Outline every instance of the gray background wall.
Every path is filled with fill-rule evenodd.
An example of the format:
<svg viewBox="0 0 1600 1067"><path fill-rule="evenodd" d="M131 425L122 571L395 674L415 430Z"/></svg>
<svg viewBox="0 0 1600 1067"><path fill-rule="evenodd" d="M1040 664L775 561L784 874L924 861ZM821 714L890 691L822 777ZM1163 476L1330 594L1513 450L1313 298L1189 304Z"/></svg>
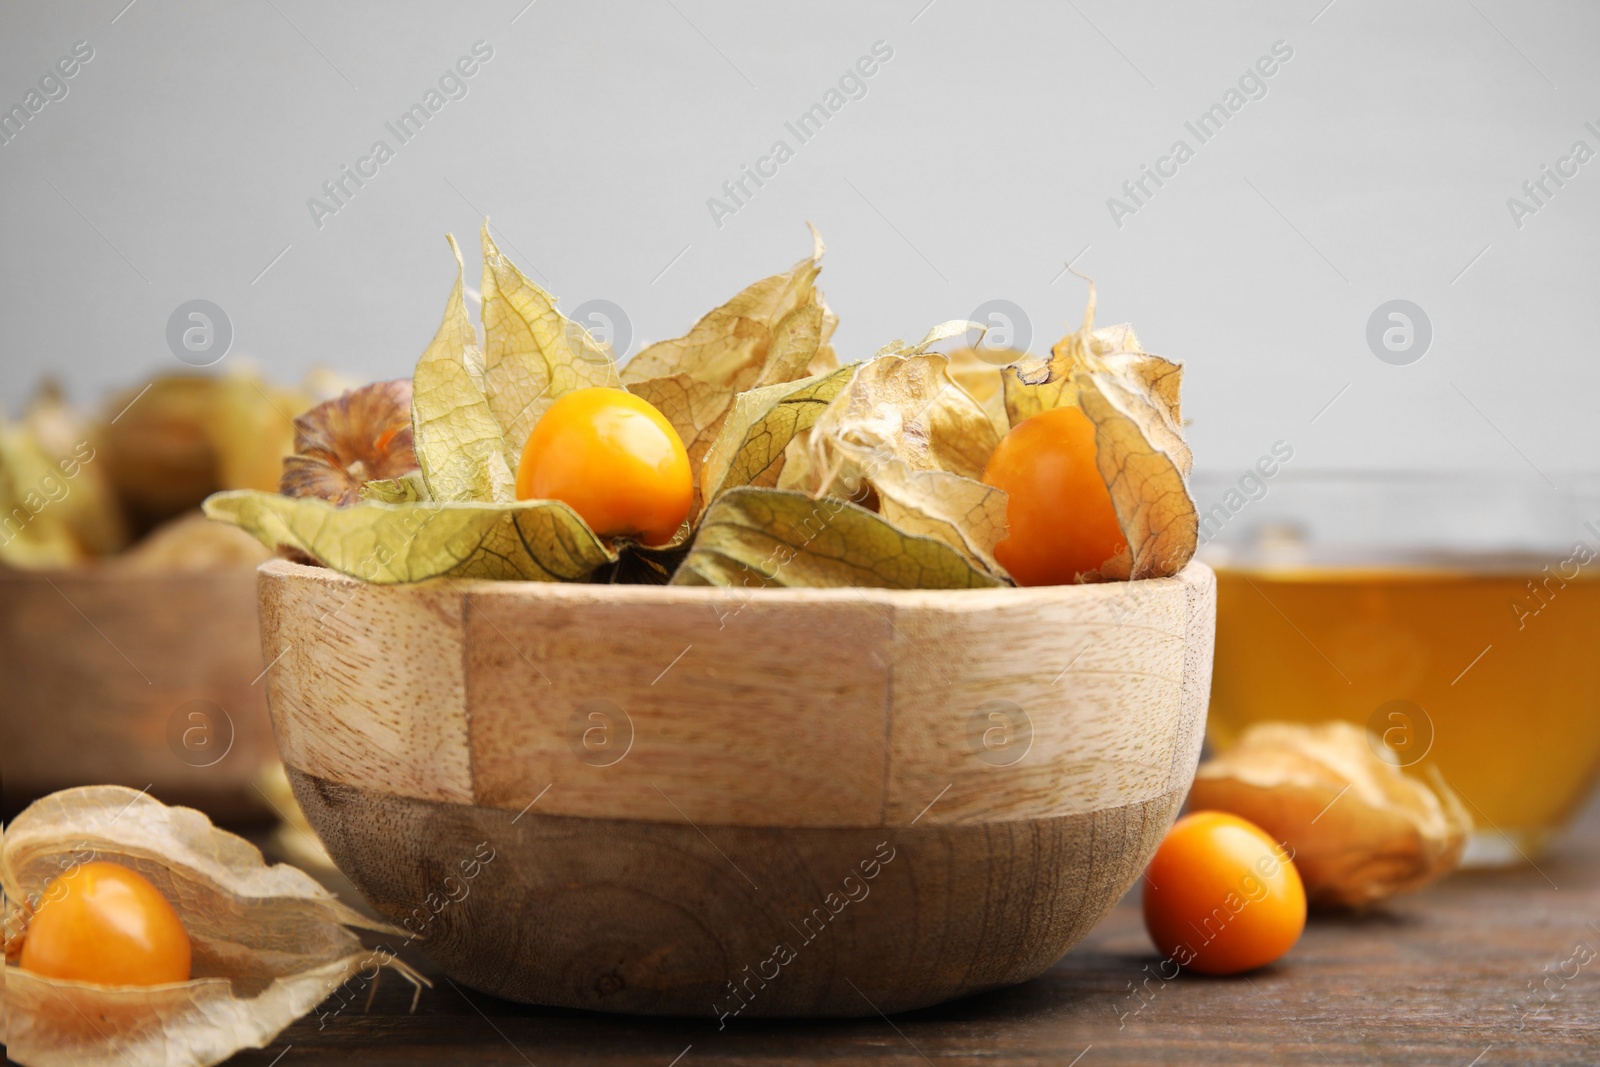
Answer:
<svg viewBox="0 0 1600 1067"><path fill-rule="evenodd" d="M572 307L600 298L625 308L637 343L675 334L742 285L805 254L809 218L830 242L823 284L842 321L837 340L847 359L1004 297L1026 310L1038 351L1081 316L1084 287L1062 268L1069 258L1101 285L1101 322L1132 320L1149 349L1187 361L1186 407L1202 468L1240 471L1281 438L1294 443L1297 469L1491 469L1535 483L1600 466L1595 333L1600 321L1600 159L1587 164L1518 228L1505 201L1580 140L1600 146L1600 8L1591 2L1307 0L1293 3L879 3L741 4L691 0L502 0L434 6L273 0L229 5L107 0L0 6L0 107L20 103L57 59L85 40L95 55L0 154L0 400L14 412L43 373L57 374L81 400L178 364L164 340L168 315L183 301L204 297L225 308L237 336L226 362L250 359L283 381L323 363L361 379L405 375L436 326L454 269L442 235L461 237L475 276L477 221L490 213L506 251ZM319 230L306 202L379 139L478 40L494 57ZM1371 312L1396 297L1421 305L1434 329L1427 355L1404 367L1379 361L1365 338ZM880 40L894 55L809 143L785 130ZM1294 54L1207 144L1184 129L1281 40ZM1106 201L1183 137L1197 152L1137 213L1114 223ZM720 227L706 201L783 137L796 154Z"/></svg>

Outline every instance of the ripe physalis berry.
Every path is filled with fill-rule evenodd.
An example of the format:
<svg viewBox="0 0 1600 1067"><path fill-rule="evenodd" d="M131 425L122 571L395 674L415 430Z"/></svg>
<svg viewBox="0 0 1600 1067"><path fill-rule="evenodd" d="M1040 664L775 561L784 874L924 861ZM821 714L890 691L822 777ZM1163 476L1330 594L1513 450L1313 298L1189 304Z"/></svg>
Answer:
<svg viewBox="0 0 1600 1067"><path fill-rule="evenodd" d="M23 969L45 977L114 986L146 986L187 981L191 975L191 947L189 937L176 911L156 887L139 873L116 863L95 861L80 865L50 882L28 924L19 963Z"/></svg>
<svg viewBox="0 0 1600 1067"><path fill-rule="evenodd" d="M693 477L683 441L668 420L648 402L624 390L604 387L578 389L559 398L540 418L528 438L516 475L517 499L559 500L570 506L601 537L631 537L650 547L670 542L687 517L693 498Z"/></svg>

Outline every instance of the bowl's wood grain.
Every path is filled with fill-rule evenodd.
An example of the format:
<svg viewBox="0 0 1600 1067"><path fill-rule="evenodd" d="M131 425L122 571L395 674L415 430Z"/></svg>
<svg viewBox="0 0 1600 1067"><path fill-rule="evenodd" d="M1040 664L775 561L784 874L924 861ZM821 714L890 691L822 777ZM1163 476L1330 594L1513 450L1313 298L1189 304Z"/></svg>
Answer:
<svg viewBox="0 0 1600 1067"><path fill-rule="evenodd" d="M528 814L416 799L324 781L290 769L295 794L338 865L390 921L426 938L424 949L452 978L480 990L522 1002L641 1014L777 1016L865 1016L911 1009L1027 980L1045 970L1098 922L1136 878L1182 801L1183 791L1093 813L977 824L871 828L820 828L713 826Z"/></svg>
<svg viewBox="0 0 1600 1067"><path fill-rule="evenodd" d="M380 588L320 569L273 560L259 571L264 646L277 660L266 676L274 726L300 802L339 866L386 916L426 921L429 951L454 977L491 993L535 1003L665 1014L732 1011L742 1003L728 983L747 983L745 1015L866 1014L932 1003L1036 975L1077 941L1137 878L1192 782L1204 726L1215 612L1215 578L1200 564L1169 580L1063 588L930 592L870 590L723 590L446 581ZM853 891L842 880L854 870L867 893L806 939L804 917ZM869 883L859 871L882 844L896 854ZM780 942L795 960L770 963Z"/></svg>
<svg viewBox="0 0 1600 1067"><path fill-rule="evenodd" d="M90 784L117 784L149 791L164 802L193 805L221 819L262 818L271 814L253 782L263 766L277 758L262 685L254 683L262 669L253 565L185 573L121 573L110 571L7 572L0 575L0 681L4 687L4 715L0 717L0 755L5 809L14 810L57 789ZM193 700L203 719L190 720L183 707ZM207 709L212 705L226 713L226 724ZM231 723L232 746L223 753Z"/></svg>
<svg viewBox="0 0 1600 1067"><path fill-rule="evenodd" d="M862 826L972 823L1073 814L1147 800L1187 787L1201 744L1214 628L1215 578L1199 564L1173 579L1069 588L923 592L868 590L722 590L450 581L386 587L365 585L323 569L274 560L260 568L263 648L278 660L266 679L285 762L327 780L415 797L521 810L538 795L542 814L770 826Z"/></svg>

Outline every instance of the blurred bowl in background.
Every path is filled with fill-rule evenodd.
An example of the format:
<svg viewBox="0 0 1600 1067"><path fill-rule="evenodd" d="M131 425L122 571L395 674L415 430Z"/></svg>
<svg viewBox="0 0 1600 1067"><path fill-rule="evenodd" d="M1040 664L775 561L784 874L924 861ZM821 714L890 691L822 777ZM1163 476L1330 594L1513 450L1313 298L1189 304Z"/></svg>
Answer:
<svg viewBox="0 0 1600 1067"><path fill-rule="evenodd" d="M182 533L170 539L153 540L111 565L41 571L0 570L0 676L5 682L5 714L0 720L0 804L14 812L41 795L72 786L109 783L148 790L161 801L197 807L219 820L254 820L272 813L255 783L258 773L277 758L262 683L263 665L256 608L255 562L265 552L248 552L249 561L204 554L218 539L209 533L197 538Z"/></svg>

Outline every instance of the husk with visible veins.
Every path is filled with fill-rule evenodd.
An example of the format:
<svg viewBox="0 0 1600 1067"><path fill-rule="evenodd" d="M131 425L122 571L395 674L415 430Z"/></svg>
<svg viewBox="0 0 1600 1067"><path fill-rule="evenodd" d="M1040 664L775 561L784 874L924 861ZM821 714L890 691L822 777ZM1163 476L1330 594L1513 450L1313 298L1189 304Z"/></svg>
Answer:
<svg viewBox="0 0 1600 1067"><path fill-rule="evenodd" d="M1189 798L1191 808L1228 811L1250 820L1290 847L1310 900L1316 904L1359 906L1423 886L1457 867L1474 822L1454 792L1436 775L1433 787L1403 773L1383 742L1357 725L1335 721L1313 726L1280 722L1260 723L1246 730L1234 746L1200 767Z"/></svg>
<svg viewBox="0 0 1600 1067"><path fill-rule="evenodd" d="M830 348L823 348L837 323L814 284L825 247L813 226L813 254L784 273L758 280L703 317L682 337L650 345L621 371L627 389L658 407L683 439L695 485L687 526L667 548L682 544L716 486L706 484L703 468L737 399L747 391L780 385L806 377L814 364L835 361Z"/></svg>
<svg viewBox="0 0 1600 1067"><path fill-rule="evenodd" d="M739 388L728 382L708 381L688 371L628 383L628 390L651 403L671 422L685 445L694 482L694 493L687 521L691 527L705 504L721 487L720 481L712 485L705 477L705 462L715 451L725 424L736 405L745 396L760 396L804 376L807 367L816 357L821 343L825 312L816 289L806 291L806 302L788 312L772 326L766 347L761 348L753 384ZM750 339L745 320L725 315L717 320L729 331L721 339L729 349L741 349ZM738 369L737 381L749 381L749 367L735 360L710 360L714 365ZM702 340L692 349L702 358L714 352L714 340L702 330ZM679 544L686 538L687 529L669 547Z"/></svg>
<svg viewBox="0 0 1600 1067"><path fill-rule="evenodd" d="M508 503L515 500L514 471L521 452L509 447L500 417L485 391L484 357L463 299L463 263L453 236L447 239L459 269L440 328L418 361L414 370L412 408L414 452L431 499L443 502ZM525 379L517 378L518 384L533 388ZM503 403L510 385L500 391Z"/></svg>
<svg viewBox="0 0 1600 1067"><path fill-rule="evenodd" d="M835 498L816 499L804 493L769 488L741 487L723 492L706 510L699 533L670 584L679 585L822 587L873 587L911 589L983 588L1002 584L999 579L975 566L942 540L910 534L863 507Z"/></svg>
<svg viewBox="0 0 1600 1067"><path fill-rule="evenodd" d="M1077 405L1095 426L1097 468L1107 487L1128 548L1086 576L1084 580L1122 580L1172 576L1186 566L1198 547L1198 512L1185 482L1192 468L1192 455L1183 437L1179 399L1182 365L1142 351L1132 329L1126 325L1097 329L1093 326L1095 291L1091 282L1083 325L1056 344L1049 359L1027 359L1006 369L1004 380L1004 404L1012 427L1030 416L1058 407Z"/></svg>
<svg viewBox="0 0 1600 1067"><path fill-rule="evenodd" d="M1179 366L1143 352L1127 327L1094 330L1092 285L1083 328L1060 341L1049 360L1023 360L1001 372L969 350L955 360L925 351L931 344L980 326L961 320L937 326L918 343L893 342L867 363L840 369L829 341L837 321L815 286L823 246L813 227L814 253L787 272L757 281L700 320L683 337L649 346L618 375L607 352L500 253L484 227L484 347L466 313L460 268L440 329L416 366L412 414L417 473L367 481L341 516L313 502L245 492L209 500L207 514L242 526L268 545L293 547L346 574L374 581L412 581L443 575L581 581L606 564L641 562L651 581L665 577L694 536L698 518L724 493L747 487L793 490L860 502L901 537L940 541L988 579L1007 579L993 552L1006 533L1006 495L982 482L983 469L1003 434L1024 417L1063 404L1078 405L1096 427L1097 464L1130 547L1086 578L1142 578L1175 574L1193 556L1199 523L1184 483L1191 462L1178 415ZM684 440L695 487L689 518L669 544L654 550L600 540L569 507L550 501L516 501L513 473L533 423L561 395L591 385L623 386L658 407Z"/></svg>
<svg viewBox="0 0 1600 1067"><path fill-rule="evenodd" d="M948 353L948 372L951 378L982 406L1000 437L1010 430L1011 423L1005 405L1005 368L1028 358L1025 353L1015 350L982 352L967 346Z"/></svg>
<svg viewBox="0 0 1600 1067"><path fill-rule="evenodd" d="M400 933L351 911L302 871L283 865L268 867L257 850L241 838L215 828L201 812L170 807L128 788L96 785L64 791L34 803L6 828L0 844L0 874L8 904L8 933L15 919L25 940L26 902L45 892L52 877L90 859L109 860L134 869L153 882L178 912L192 941L194 977L189 981L150 987L117 987L43 978L13 964L9 945L1 1023L8 1057L28 1067L198 1067L218 1063L242 1049L261 1048L359 972L379 965L351 928Z"/></svg>
<svg viewBox="0 0 1600 1067"><path fill-rule="evenodd" d="M700 473L700 485L707 499L713 499L725 489L744 485L776 483L789 463L789 444L806 433L826 407L845 388L857 370L854 366L825 372L793 382L780 382L739 393L706 457Z"/></svg>
<svg viewBox="0 0 1600 1067"><path fill-rule="evenodd" d="M766 363L776 326L791 312L811 301L825 246L815 228L811 226L813 253L788 271L758 281L700 319L685 336L648 346L625 365L620 375L625 385L680 373L739 392L756 384Z"/></svg>
<svg viewBox="0 0 1600 1067"><path fill-rule="evenodd" d="M581 388L622 386L611 352L597 342L582 325L561 314L556 307L557 299L526 277L500 251L490 235L487 218L480 233L484 263L482 278L482 315L484 334L482 391L492 418L499 424L507 466L515 472L533 425L549 406L566 394Z"/></svg>
<svg viewBox="0 0 1600 1067"><path fill-rule="evenodd" d="M938 325L919 343L894 342L862 366L812 425L808 440L814 495L861 498L863 486L870 487L882 516L905 533L942 540L983 571L1002 578L1007 574L993 556L994 545L1005 536L1005 493L980 482L983 469L1001 434L984 407L949 376L947 357L924 351L931 343L966 331L973 324L959 321Z"/></svg>
<svg viewBox="0 0 1600 1067"><path fill-rule="evenodd" d="M207 517L239 525L268 546L293 548L346 575L379 584L413 582L438 577L448 577L578 582L586 579L598 567L616 562L617 556L568 505L559 501L526 500L503 503L416 501L393 504L374 499L340 507L312 498L291 498L249 491L215 494L204 503Z"/></svg>

